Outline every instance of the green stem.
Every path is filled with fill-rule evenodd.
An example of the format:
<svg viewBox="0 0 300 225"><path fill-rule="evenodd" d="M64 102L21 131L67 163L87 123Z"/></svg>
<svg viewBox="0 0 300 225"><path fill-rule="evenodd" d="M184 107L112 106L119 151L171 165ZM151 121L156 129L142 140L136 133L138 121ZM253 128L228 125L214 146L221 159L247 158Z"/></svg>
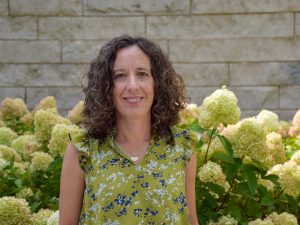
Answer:
<svg viewBox="0 0 300 225"><path fill-rule="evenodd" d="M216 128L213 128L210 137L209 135L209 140L205 155L203 163L204 165L207 161L207 157L209 149L212 139L213 135L216 130Z"/></svg>

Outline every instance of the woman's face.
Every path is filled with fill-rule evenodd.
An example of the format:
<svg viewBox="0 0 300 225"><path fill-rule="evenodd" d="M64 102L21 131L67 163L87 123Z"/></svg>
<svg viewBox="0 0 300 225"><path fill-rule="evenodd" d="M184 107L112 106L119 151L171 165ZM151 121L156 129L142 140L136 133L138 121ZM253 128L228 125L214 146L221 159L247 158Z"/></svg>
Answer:
<svg viewBox="0 0 300 225"><path fill-rule="evenodd" d="M138 46L135 45L121 49L117 52L116 59L113 66L113 101L115 106L117 118L123 117L124 118L144 118L151 117L151 107L153 102L154 96L154 81L151 72L151 68L150 59Z"/></svg>

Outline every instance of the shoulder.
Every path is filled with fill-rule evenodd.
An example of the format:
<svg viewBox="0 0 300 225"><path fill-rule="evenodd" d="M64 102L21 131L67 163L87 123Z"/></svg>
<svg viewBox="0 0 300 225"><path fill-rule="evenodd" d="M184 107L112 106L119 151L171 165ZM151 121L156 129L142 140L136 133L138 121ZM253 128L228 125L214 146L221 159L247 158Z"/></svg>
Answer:
<svg viewBox="0 0 300 225"><path fill-rule="evenodd" d="M98 140L89 137L87 130L83 128L79 129L78 130L69 132L69 136L70 140L73 144L76 149L83 154L87 156L89 156L92 148L96 145L98 145Z"/></svg>

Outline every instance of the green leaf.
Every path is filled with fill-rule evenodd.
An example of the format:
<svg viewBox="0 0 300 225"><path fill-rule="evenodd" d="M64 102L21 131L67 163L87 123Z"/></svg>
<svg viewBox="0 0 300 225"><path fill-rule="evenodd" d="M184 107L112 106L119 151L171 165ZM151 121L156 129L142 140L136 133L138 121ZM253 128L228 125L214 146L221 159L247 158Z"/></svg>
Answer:
<svg viewBox="0 0 300 225"><path fill-rule="evenodd" d="M21 179L17 179L16 178L15 183L18 188L22 187L22 180Z"/></svg>
<svg viewBox="0 0 300 225"><path fill-rule="evenodd" d="M224 152L214 152L210 158L211 159L220 160L228 163L233 164L235 163L233 159L228 153Z"/></svg>
<svg viewBox="0 0 300 225"><path fill-rule="evenodd" d="M260 205L265 206L271 206L275 204L275 199L274 201L272 194L270 193L268 193L261 199L260 204Z"/></svg>
<svg viewBox="0 0 300 225"><path fill-rule="evenodd" d="M239 206L233 203L229 203L228 210L230 215L231 215L237 219L237 220L241 220L241 211Z"/></svg>
<svg viewBox="0 0 300 225"><path fill-rule="evenodd" d="M217 136L225 149L232 157L233 153L233 152L231 144L225 137L221 135L217 135Z"/></svg>
<svg viewBox="0 0 300 225"><path fill-rule="evenodd" d="M248 187L250 192L252 193L250 194L254 194L256 190L258 185L257 184L257 179L255 173L250 170L245 169L247 170L244 171L246 174Z"/></svg>

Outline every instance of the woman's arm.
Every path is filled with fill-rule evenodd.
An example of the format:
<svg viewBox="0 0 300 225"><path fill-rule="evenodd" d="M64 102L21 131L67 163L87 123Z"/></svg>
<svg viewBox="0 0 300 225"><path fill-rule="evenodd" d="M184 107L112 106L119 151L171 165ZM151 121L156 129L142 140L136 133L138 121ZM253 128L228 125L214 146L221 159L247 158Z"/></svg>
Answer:
<svg viewBox="0 0 300 225"><path fill-rule="evenodd" d="M79 157L80 153L70 141L67 147L64 157L60 185L59 210L60 217L59 220L59 225L78 225L81 211L83 197L84 187L84 178L83 171L80 167L79 162Z"/></svg>
<svg viewBox="0 0 300 225"><path fill-rule="evenodd" d="M191 158L188 164L187 165L185 172L186 175L185 182L186 195L188 204L189 212L191 217L192 225L199 225L197 218L196 205L195 188L196 168L197 161L196 160L196 154L194 153L191 157Z"/></svg>

